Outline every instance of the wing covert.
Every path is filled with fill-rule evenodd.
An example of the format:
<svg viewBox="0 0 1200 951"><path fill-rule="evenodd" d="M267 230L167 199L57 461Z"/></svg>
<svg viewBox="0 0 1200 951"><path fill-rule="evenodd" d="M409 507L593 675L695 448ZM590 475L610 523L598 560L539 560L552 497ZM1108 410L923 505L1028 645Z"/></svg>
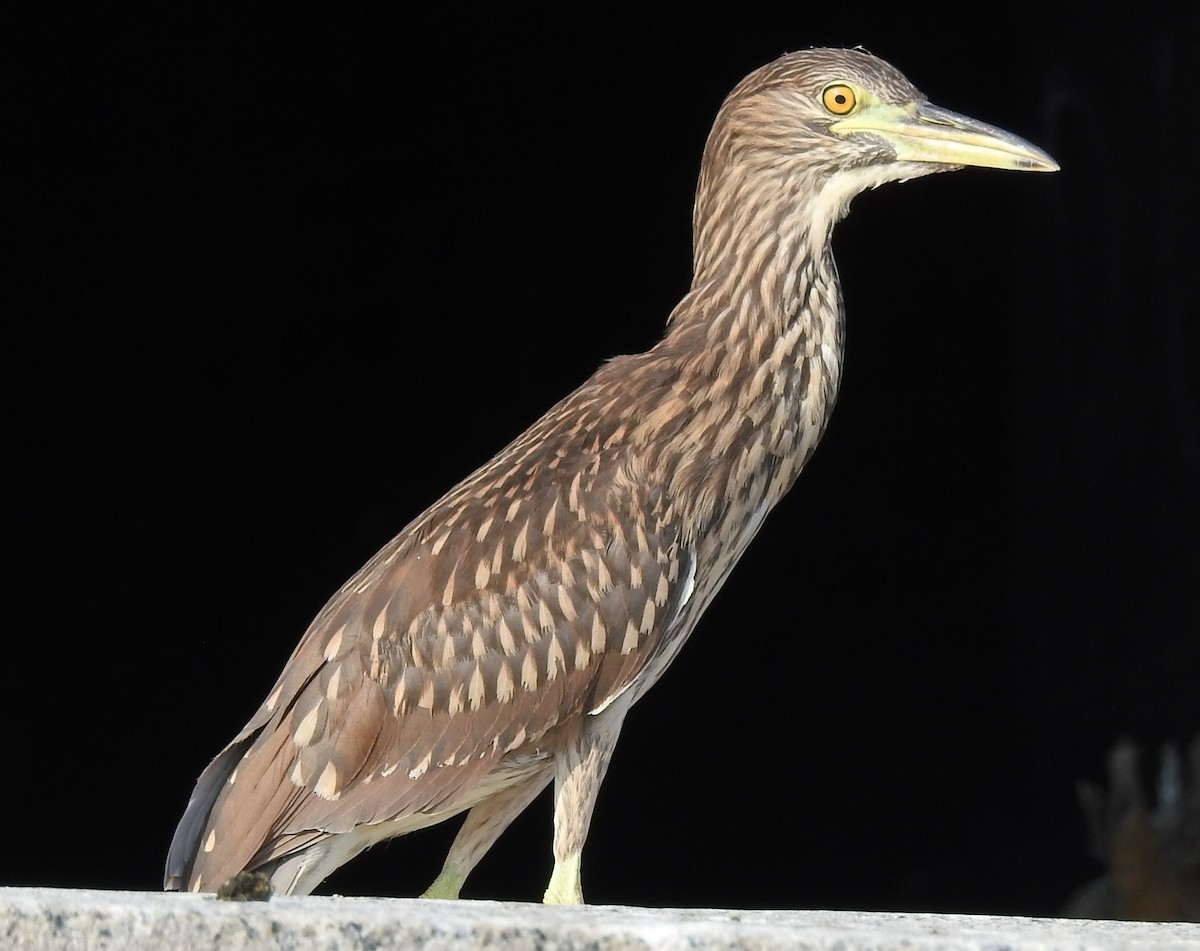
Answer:
<svg viewBox="0 0 1200 951"><path fill-rule="evenodd" d="M491 482L492 492L434 508L386 546L335 595L313 622L264 705L233 744L246 750L213 800L207 827L221 826L223 842L203 842L190 878L211 882L245 868L271 863L311 843L313 831L338 832L399 817L447 811L506 755L537 755L542 740L565 720L598 711L629 686L671 635L683 567L691 556L660 490L626 488L632 480L599 480L582 470L539 480L534 492L503 499L505 482Z"/></svg>

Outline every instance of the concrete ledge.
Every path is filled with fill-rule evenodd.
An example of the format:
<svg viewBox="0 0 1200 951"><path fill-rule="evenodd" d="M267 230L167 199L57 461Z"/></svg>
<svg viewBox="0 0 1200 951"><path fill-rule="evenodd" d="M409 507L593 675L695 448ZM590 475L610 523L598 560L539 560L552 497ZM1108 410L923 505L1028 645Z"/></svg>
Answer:
<svg viewBox="0 0 1200 951"><path fill-rule="evenodd" d="M502 948L506 951L609 951L613 949L649 949L769 951L900 951L1197 951L1200 947L1200 925L993 917L989 916L808 911L734 911L616 907L551 908L523 903L326 897L278 898L266 903L216 901L212 896L39 888L0 888L0 947L12 951L63 949L155 949L214 949L338 949L449 951Z"/></svg>

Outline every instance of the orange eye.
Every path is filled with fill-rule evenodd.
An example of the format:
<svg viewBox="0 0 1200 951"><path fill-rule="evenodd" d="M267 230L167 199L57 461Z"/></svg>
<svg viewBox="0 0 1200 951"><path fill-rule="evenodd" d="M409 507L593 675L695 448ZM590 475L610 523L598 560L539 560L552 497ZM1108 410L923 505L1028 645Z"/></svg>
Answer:
<svg viewBox="0 0 1200 951"><path fill-rule="evenodd" d="M851 112L857 104L856 95L852 88L844 84L835 84L825 88L822 94L822 100L826 109L834 115L843 116Z"/></svg>

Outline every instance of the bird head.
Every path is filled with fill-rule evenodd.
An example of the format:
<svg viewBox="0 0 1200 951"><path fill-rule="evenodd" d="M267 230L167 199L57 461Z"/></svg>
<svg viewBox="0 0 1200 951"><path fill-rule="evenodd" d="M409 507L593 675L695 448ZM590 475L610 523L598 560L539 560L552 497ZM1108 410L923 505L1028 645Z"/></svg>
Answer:
<svg viewBox="0 0 1200 951"><path fill-rule="evenodd" d="M881 184L969 166L1052 172L1059 167L1048 154L1011 133L932 104L904 75L887 63L861 50L813 49L788 54L751 73L727 96L707 142L696 211L697 237L710 218L727 218L730 209L737 209L743 221L763 213L777 218L792 211L800 215L813 239L822 243L856 194Z"/></svg>

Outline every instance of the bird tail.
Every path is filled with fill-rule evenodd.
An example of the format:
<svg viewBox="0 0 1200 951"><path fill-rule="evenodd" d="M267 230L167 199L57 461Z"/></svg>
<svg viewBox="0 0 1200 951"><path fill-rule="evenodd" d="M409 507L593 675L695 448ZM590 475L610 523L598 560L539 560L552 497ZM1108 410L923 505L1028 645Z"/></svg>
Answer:
<svg viewBox="0 0 1200 951"><path fill-rule="evenodd" d="M200 775L186 809L176 829L169 848L164 877L164 891L178 891L187 889L200 846L200 841L219 793L243 756L245 749L256 738L254 734L236 740L219 754Z"/></svg>

